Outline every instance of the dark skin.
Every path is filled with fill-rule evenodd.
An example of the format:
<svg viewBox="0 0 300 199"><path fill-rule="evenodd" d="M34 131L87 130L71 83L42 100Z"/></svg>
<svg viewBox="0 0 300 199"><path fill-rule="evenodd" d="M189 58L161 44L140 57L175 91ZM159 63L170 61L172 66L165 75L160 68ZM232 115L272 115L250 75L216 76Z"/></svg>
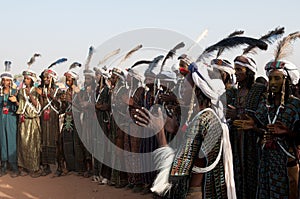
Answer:
<svg viewBox="0 0 300 199"><path fill-rule="evenodd" d="M37 105L37 101L34 97L30 92L32 81L33 80L29 77L24 77L24 83L26 87L25 88L25 92L28 97L29 95L29 99L34 106L36 107Z"/></svg>
<svg viewBox="0 0 300 199"><path fill-rule="evenodd" d="M134 116L138 125L149 128L155 130L155 132L159 132L156 135L158 142L160 147L166 146L168 145L167 140L165 134L165 130L166 122L169 120L165 120L166 116L162 113L162 111L159 107L156 115L144 108L141 108L136 110L137 114L135 115ZM185 104L189 104L190 103L190 99L191 93L191 88L193 88L194 84L191 74L190 73L186 75L186 78L183 85L183 94L188 97L186 97L184 102ZM202 186L203 180L203 174L195 174L193 173L190 184L191 187L198 187ZM204 161L198 158L197 157L194 163L194 164L199 167L203 167ZM202 110L203 108L207 108L209 105L209 103L205 104L203 103L201 107L197 107L197 110L193 112L195 112Z"/></svg>
<svg viewBox="0 0 300 199"><path fill-rule="evenodd" d="M269 75L269 86L270 88L273 92L275 97L274 98L274 102L276 107L280 106L281 100L281 91L283 83L284 76L283 73L277 70L273 70ZM273 124L268 124L266 127L268 131L272 134L287 134L291 131L280 121L277 121ZM235 120L233 124L239 128L247 130L250 129L257 129L254 120L250 117L248 115L246 120Z"/></svg>
<svg viewBox="0 0 300 199"><path fill-rule="evenodd" d="M242 66L238 64L235 64L235 71L236 79L238 83L239 88L239 92L248 92L248 90L246 86L247 83L246 78L247 80L246 67ZM233 120L237 118L237 112L236 107L232 106L233 105L228 105L228 108L226 110L226 116L227 118L231 118Z"/></svg>

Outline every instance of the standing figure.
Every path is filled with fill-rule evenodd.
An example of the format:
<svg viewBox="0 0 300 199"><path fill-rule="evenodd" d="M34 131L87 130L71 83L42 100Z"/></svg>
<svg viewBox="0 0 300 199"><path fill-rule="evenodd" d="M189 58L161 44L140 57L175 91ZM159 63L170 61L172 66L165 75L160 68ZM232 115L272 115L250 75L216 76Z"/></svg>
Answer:
<svg viewBox="0 0 300 199"><path fill-rule="evenodd" d="M21 170L20 176L27 175L29 171L32 177L38 177L41 175L40 164L41 140L41 131L39 115L41 108L41 106L38 100L39 96L34 86L34 82L37 80L36 73L30 70L27 70L23 72L25 88L20 89L18 95L19 102L19 106L17 112L20 115L19 120L18 149L18 164Z"/></svg>
<svg viewBox="0 0 300 199"><path fill-rule="evenodd" d="M66 84L68 87L67 91L61 96L62 106L62 111L65 115L62 129L61 133L62 137L63 154L63 158L66 164L66 169L69 171L73 171L77 172L82 175L85 170L84 157L84 148L83 144L78 135L77 129L81 128L80 124L79 126L75 126L75 117L77 117L76 122L80 116L79 109L75 102L78 96L77 96L80 91L77 85L76 80L78 79L78 75L73 71L69 70L64 75L66 78Z"/></svg>
<svg viewBox="0 0 300 199"><path fill-rule="evenodd" d="M16 113L18 104L17 97L17 90L12 88L13 82L12 83L13 78L12 74L7 71L1 74L0 100L0 107L2 110L0 113L0 128L1 164L0 177L6 174L9 165L12 172L10 177L18 177L17 156L17 117Z"/></svg>
<svg viewBox="0 0 300 199"><path fill-rule="evenodd" d="M60 130L59 127L59 123L60 99L61 91L55 84L54 80L56 80L57 76L55 71L51 69L47 69L42 72L41 76L41 84L38 89L37 89L40 95L40 100L41 108L40 119L42 131L41 142L42 151L41 156L41 162L43 169L42 176L45 176L51 173L50 166L49 164L54 164L57 160L58 166L57 171L55 175L59 175L62 171L62 162L58 160Z"/></svg>

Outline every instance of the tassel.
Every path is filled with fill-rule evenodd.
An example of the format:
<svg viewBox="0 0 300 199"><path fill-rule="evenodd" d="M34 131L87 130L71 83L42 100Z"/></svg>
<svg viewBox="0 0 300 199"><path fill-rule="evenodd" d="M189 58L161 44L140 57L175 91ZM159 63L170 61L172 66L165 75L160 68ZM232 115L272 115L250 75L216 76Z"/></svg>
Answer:
<svg viewBox="0 0 300 199"><path fill-rule="evenodd" d="M168 146L164 146L166 147L162 147L155 150L154 153L155 164L160 171L156 177L152 187L151 191L156 193L161 196L165 195L170 189L171 189L172 185L169 181L169 177L170 171L174 158L175 154L173 149Z"/></svg>

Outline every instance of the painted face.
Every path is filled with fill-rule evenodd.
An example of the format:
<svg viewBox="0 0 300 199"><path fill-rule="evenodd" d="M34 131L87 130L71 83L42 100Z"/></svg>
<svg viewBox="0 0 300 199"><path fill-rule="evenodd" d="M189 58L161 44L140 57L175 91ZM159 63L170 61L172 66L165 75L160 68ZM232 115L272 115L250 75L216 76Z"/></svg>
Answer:
<svg viewBox="0 0 300 199"><path fill-rule="evenodd" d="M247 77L246 71L247 71L246 67L242 66L238 64L235 64L235 69L236 81L239 82L243 82Z"/></svg>
<svg viewBox="0 0 300 199"><path fill-rule="evenodd" d="M269 88L272 93L276 93L281 92L282 87L284 79L285 78L283 73L282 72L278 70L273 70L275 71L270 72L269 77Z"/></svg>
<svg viewBox="0 0 300 199"><path fill-rule="evenodd" d="M11 80L10 79L2 78L2 86L6 88L10 87L11 83Z"/></svg>

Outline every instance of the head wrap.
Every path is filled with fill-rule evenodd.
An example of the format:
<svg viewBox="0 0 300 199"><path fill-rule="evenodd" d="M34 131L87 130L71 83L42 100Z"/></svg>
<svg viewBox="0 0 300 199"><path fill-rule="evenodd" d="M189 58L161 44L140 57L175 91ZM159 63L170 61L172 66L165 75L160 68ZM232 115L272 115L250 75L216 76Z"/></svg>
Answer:
<svg viewBox="0 0 300 199"><path fill-rule="evenodd" d="M300 75L298 70L296 66L292 63L288 61L284 60L275 61L273 60L269 62L268 62L265 67L267 77L268 75L269 77L270 72L274 70L278 70L282 72L285 76L290 78L292 84L294 85L298 84L299 79Z"/></svg>
<svg viewBox="0 0 300 199"><path fill-rule="evenodd" d="M236 64L240 65L249 69L253 72L256 73L257 69L257 67L255 61L251 58L247 56L243 55L239 55L241 56L237 56L234 60L234 64Z"/></svg>
<svg viewBox="0 0 300 199"><path fill-rule="evenodd" d="M65 71L64 76L68 77L66 76L69 76L73 79L78 80L79 77L78 74L71 70L70 70L66 72Z"/></svg>
<svg viewBox="0 0 300 199"><path fill-rule="evenodd" d="M25 77L27 77L31 78L33 82L36 82L37 81L37 77L35 72L29 69L24 71L23 71L22 75Z"/></svg>
<svg viewBox="0 0 300 199"><path fill-rule="evenodd" d="M224 59L213 59L211 62L211 66L216 68L229 74L229 75L233 75L235 73L234 68L229 61L228 61Z"/></svg>
<svg viewBox="0 0 300 199"><path fill-rule="evenodd" d="M84 76L88 76L95 77L95 75L94 71L89 69L85 69L83 72Z"/></svg>
<svg viewBox="0 0 300 199"><path fill-rule="evenodd" d="M5 61L4 63L5 67L5 72L2 73L0 77L0 78L13 80L13 76L10 72L11 68L11 63L13 62L9 61Z"/></svg>
<svg viewBox="0 0 300 199"><path fill-rule="evenodd" d="M192 78L196 86L201 89L202 92L209 98L210 98L213 106L213 108L222 121L226 121L225 120L223 109L223 104L220 98L224 93L225 91L225 87L223 81L220 79L212 79L209 77L208 70L209 68L205 66L202 65L201 64L199 68L195 63L191 63L188 68L189 70L192 74Z"/></svg>
<svg viewBox="0 0 300 199"><path fill-rule="evenodd" d="M55 81L59 80L58 79L58 77L56 71L52 69L45 69L42 74L43 74L43 76L44 78L46 74L50 75L54 80Z"/></svg>

